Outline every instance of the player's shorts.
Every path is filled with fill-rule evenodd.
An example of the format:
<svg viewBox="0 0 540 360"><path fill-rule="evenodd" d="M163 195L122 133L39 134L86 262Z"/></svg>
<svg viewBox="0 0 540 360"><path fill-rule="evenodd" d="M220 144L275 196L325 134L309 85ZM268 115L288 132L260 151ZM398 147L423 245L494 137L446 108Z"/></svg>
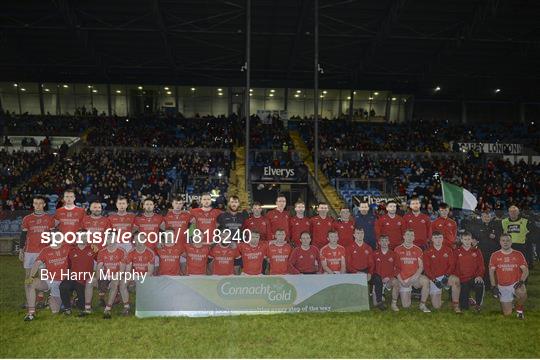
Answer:
<svg viewBox="0 0 540 360"><path fill-rule="evenodd" d="M61 281L54 280L52 283L50 281L46 281L47 287L48 285L48 290L50 290L50 295L54 297L60 297L60 292L59 288Z"/></svg>
<svg viewBox="0 0 540 360"><path fill-rule="evenodd" d="M39 253L25 252L24 253L23 263L24 269L31 269L33 266L36 260L39 255Z"/></svg>
<svg viewBox="0 0 540 360"><path fill-rule="evenodd" d="M420 288L421 286L420 282L420 278L419 278L415 280L410 286L406 287L401 286L401 283L400 286L399 292L405 292L403 293L412 292L413 287L416 288Z"/></svg>
<svg viewBox="0 0 540 360"><path fill-rule="evenodd" d="M515 294L514 284L513 284L505 286L497 285L500 293L499 297L499 301L502 302L512 302L514 298Z"/></svg>
<svg viewBox="0 0 540 360"><path fill-rule="evenodd" d="M443 288L438 288L432 280L430 280L430 291L429 293L434 295L443 293L442 292ZM440 281L444 278L444 275L437 277L436 279Z"/></svg>
<svg viewBox="0 0 540 360"><path fill-rule="evenodd" d="M187 263L187 259L183 256L180 256L180 264L185 264Z"/></svg>

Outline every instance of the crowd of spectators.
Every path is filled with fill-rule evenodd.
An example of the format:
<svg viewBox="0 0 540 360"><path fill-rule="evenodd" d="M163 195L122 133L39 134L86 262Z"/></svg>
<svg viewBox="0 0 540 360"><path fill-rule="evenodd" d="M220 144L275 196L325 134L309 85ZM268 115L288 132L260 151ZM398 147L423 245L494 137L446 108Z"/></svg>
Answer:
<svg viewBox="0 0 540 360"><path fill-rule="evenodd" d="M504 208L510 204L514 204L523 209L532 209L540 203L540 166L528 164L521 162L515 164L501 159L478 162L455 158L440 158L432 157L414 160L406 159L373 159L366 156L360 160L341 160L331 156L321 158L321 166L324 173L331 179L341 178L370 179L387 179L388 184L397 194L410 196L415 195L422 197L424 208L432 207L436 208L442 194L440 184L441 179L465 188L475 194L479 202L478 209L499 209ZM412 189L409 184L419 184Z"/></svg>
<svg viewBox="0 0 540 360"><path fill-rule="evenodd" d="M174 117L162 115L148 115L134 118L123 118L115 117L103 119L98 126L93 127L88 133L86 139L87 143L94 146L150 147L214 148L231 149L233 145L235 117L205 117L190 119L186 119L180 116Z"/></svg>
<svg viewBox="0 0 540 360"><path fill-rule="evenodd" d="M136 151L112 150L100 151L89 148L63 158L58 157L50 167L36 175L20 187L10 204L4 203L4 207L16 210L25 210L30 208L32 194L60 194L67 188L74 188L78 203L90 202L96 199L106 204L108 209L113 209L115 198L119 195L126 195L136 209L141 204L136 201L148 197L153 197L158 208L164 209L172 190L180 191L189 186L200 192L211 191L217 189L225 192L230 164L227 156L207 153L168 153L149 151Z"/></svg>
<svg viewBox="0 0 540 360"><path fill-rule="evenodd" d="M456 145L452 146L450 142L520 143L535 150L540 151L540 128L534 124L470 124L470 125L435 122L419 121L395 124L352 122L344 120L322 120L319 125L319 143L321 149L357 151L398 151L421 152L439 152L460 151ZM308 120L301 120L298 124L301 133L310 148L314 148L314 130L313 122Z"/></svg>

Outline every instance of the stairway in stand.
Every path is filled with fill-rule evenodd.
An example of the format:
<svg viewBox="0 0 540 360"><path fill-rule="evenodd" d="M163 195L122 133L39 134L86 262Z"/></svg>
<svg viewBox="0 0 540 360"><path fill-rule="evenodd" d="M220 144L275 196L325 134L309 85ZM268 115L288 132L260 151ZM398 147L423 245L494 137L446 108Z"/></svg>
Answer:
<svg viewBox="0 0 540 360"><path fill-rule="evenodd" d="M229 179L228 190L227 189L228 196L235 195L239 197L241 209L248 209L250 205L249 203L248 192L246 188L245 175L245 146L234 146L233 150L236 156L236 160L235 167L231 170Z"/></svg>
<svg viewBox="0 0 540 360"><path fill-rule="evenodd" d="M329 205L334 209L337 214L339 214L340 208L345 205L337 190L329 181L320 169L318 169L318 182L324 194L330 203ZM308 168L311 175L314 176L315 172L315 166L312 154L304 141L301 137L298 131L291 131L289 133L295 148L304 163Z"/></svg>

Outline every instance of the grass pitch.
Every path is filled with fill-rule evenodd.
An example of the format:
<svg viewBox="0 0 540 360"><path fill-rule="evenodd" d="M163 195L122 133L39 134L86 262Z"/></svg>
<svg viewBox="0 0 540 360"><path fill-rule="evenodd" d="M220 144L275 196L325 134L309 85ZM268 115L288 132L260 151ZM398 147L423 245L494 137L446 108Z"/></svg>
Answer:
<svg viewBox="0 0 540 360"><path fill-rule="evenodd" d="M220 358L255 357L307 357L322 358L365 357L373 358L420 357L469 358L473 357L518 358L540 358L540 271L533 272L528 285L529 301L525 309L526 321L518 321L515 316L504 318L499 311L498 302L487 293L483 310L480 314L468 313L457 315L450 311L447 301L443 306L444 310L427 314L419 313L416 302L411 309L397 313L374 310L362 313L273 315L206 318L156 318L148 319L126 318L119 316L120 308L114 310L112 320L101 319L101 308L88 318L67 317L63 315L52 315L48 309L39 311L34 322L23 322L25 311L19 307L24 301L23 281L24 275L21 264L15 256L0 257L0 357L28 358L45 357L49 358L86 357L126 358L145 357L216 357Z"/></svg>

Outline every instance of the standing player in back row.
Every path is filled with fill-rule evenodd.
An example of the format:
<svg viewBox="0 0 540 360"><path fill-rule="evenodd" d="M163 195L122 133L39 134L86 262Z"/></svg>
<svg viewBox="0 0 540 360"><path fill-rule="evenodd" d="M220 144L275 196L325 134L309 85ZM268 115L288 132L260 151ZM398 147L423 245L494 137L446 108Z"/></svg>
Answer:
<svg viewBox="0 0 540 360"><path fill-rule="evenodd" d="M454 220L449 217L450 208L448 204L444 203L440 203L438 213L439 211L439 217L433 221L431 226L433 231L439 231L443 236L443 245L454 249L456 244L457 230L457 224Z"/></svg>
<svg viewBox="0 0 540 360"><path fill-rule="evenodd" d="M507 316L512 314L513 303L514 297L516 300L516 307L517 315L519 319L524 319L523 307L527 298L527 294L525 285L529 272L526 260L522 253L512 249L512 238L507 234L502 234L500 238L501 249L493 253L490 259L489 268L489 274L491 282L493 286L492 290L493 294L499 297L503 314Z"/></svg>
<svg viewBox="0 0 540 360"><path fill-rule="evenodd" d="M190 213L193 219L196 229L200 230L201 234L200 235L202 239L202 243L207 244L212 243L212 239L214 231L217 227L217 218L223 212L220 210L212 207L212 199L210 193L204 193L201 197L201 208L190 209Z"/></svg>
<svg viewBox="0 0 540 360"><path fill-rule="evenodd" d="M117 213L108 214L108 219L112 228L116 231L116 235L119 240L119 246L127 252L129 252L132 248L132 235L134 228L135 214L127 212L128 202L126 197L122 196L118 196L116 202Z"/></svg>
<svg viewBox="0 0 540 360"><path fill-rule="evenodd" d="M423 250L426 250L428 246L428 242L430 241L432 232L431 227L431 221L429 217L425 214L421 213L420 208L421 206L419 198L414 197L410 199L410 209L411 211L403 216L403 224L404 228L408 229L412 229L414 232L414 244L419 247Z"/></svg>
<svg viewBox="0 0 540 360"><path fill-rule="evenodd" d="M295 205L295 215L289 219L289 226L291 239L291 244L296 247L301 246L301 242L300 237L303 232L310 232L311 226L311 222L309 218L305 214L305 202L298 200Z"/></svg>
<svg viewBox="0 0 540 360"><path fill-rule="evenodd" d="M56 210L54 217L57 230L64 234L69 233L75 233L81 229L82 221L85 215L85 210L75 205L75 194L73 190L69 189L64 191L63 198L63 202L64 206Z"/></svg>
<svg viewBox="0 0 540 360"><path fill-rule="evenodd" d="M276 201L276 208L266 213L266 219L268 222L268 227L267 240L269 241L273 240L273 237L278 229L283 229L286 234L286 240L289 241L290 239L289 222L290 216L286 209L286 197L282 194L278 194Z"/></svg>
<svg viewBox="0 0 540 360"><path fill-rule="evenodd" d="M381 235L387 235L389 239L389 244L390 250L393 250L402 243L403 233L403 221L402 217L396 214L397 208L397 203L391 199L386 205L387 214L380 217L375 221L375 225L374 230L377 242Z"/></svg>
<svg viewBox="0 0 540 360"><path fill-rule="evenodd" d="M340 216L338 220L333 223L333 229L338 233L339 241L338 239L339 244L346 248L354 243L353 233L355 232L355 220L351 216L350 210L346 207L342 207L340 211Z"/></svg>
<svg viewBox="0 0 540 360"><path fill-rule="evenodd" d="M238 196L232 195L228 198L227 211L221 213L217 218L217 222L218 226L221 231L221 241L231 241L232 247L237 247L238 243L242 240L242 227L247 218L247 214L240 210L240 202ZM229 236L223 233L224 230L228 230L231 232ZM212 238L215 234L211 234Z"/></svg>
<svg viewBox="0 0 540 360"><path fill-rule="evenodd" d="M163 226L164 221L163 216L154 212L155 207L154 202L151 198L146 198L143 202L143 206L144 212L140 215L135 218L134 223L135 227L138 232L143 234L147 242L146 245L149 249L153 251L157 248L157 244L159 240L159 233Z"/></svg>
<svg viewBox="0 0 540 360"><path fill-rule="evenodd" d="M165 229L173 231L174 243L175 246L181 249L186 242L186 236L185 232L189 227L192 216L189 212L183 210L184 201L179 195L173 198L171 205L172 205L172 209L167 212L166 216L164 216L164 225Z"/></svg>
<svg viewBox="0 0 540 360"><path fill-rule="evenodd" d="M260 235L260 241L264 243L268 241L267 237L268 231L268 222L266 218L262 214L262 205L258 202L254 202L252 208L252 215L245 221L243 225L243 229L245 229L258 232Z"/></svg>
<svg viewBox="0 0 540 360"><path fill-rule="evenodd" d="M91 245L98 245L100 246L94 247L100 249L105 246L105 234L106 230L112 228L108 218L102 215L102 206L100 202L96 200L90 204L90 215L85 215L82 221L82 229L86 230L92 234L89 239L88 239ZM102 243L96 244L96 241L100 238Z"/></svg>
<svg viewBox="0 0 540 360"><path fill-rule="evenodd" d="M311 228L312 244L318 248L318 249L322 249L328 242L328 233L333 230L334 219L328 215L329 207L325 202L320 202L317 209L318 215L314 216L310 219L311 223Z"/></svg>

